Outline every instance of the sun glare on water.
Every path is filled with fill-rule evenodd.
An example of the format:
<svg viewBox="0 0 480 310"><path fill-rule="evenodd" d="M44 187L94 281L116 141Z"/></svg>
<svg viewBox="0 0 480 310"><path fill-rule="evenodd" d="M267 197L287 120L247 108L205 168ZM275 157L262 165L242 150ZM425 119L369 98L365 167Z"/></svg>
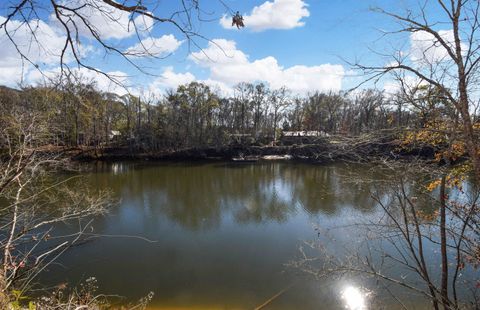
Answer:
<svg viewBox="0 0 480 310"><path fill-rule="evenodd" d="M344 289L343 289L341 293L341 297L343 300L345 304L345 308L351 310L367 310L366 302L364 294L357 288L352 286L349 286Z"/></svg>

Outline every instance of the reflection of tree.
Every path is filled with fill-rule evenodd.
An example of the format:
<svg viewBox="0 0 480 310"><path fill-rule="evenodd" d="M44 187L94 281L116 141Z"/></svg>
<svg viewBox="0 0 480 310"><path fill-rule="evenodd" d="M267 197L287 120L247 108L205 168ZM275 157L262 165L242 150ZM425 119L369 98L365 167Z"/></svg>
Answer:
<svg viewBox="0 0 480 310"><path fill-rule="evenodd" d="M247 222L263 222L272 221L283 222L287 220L289 215L295 212L295 205L293 201L291 184L273 177L270 181L263 184L259 184L248 197L242 201L243 206L235 214L236 221L244 223Z"/></svg>
<svg viewBox="0 0 480 310"><path fill-rule="evenodd" d="M372 190L370 180L386 178L380 172L368 167L339 165L323 166L281 163L266 163L250 165L200 164L196 165L176 164L168 164L137 166L127 164L123 167L116 166L115 171L101 168L92 177L92 186L101 188L107 186L113 189L116 194L128 200L129 208L142 208L138 216L143 217L143 222L166 218L187 228L195 230L216 227L220 224L222 217L229 213L233 214L234 219L240 223L259 223L271 221L284 222L295 213L300 206L309 214L321 214L334 215L345 207L354 208L363 212L369 212L374 209L375 204L370 197Z"/></svg>
<svg viewBox="0 0 480 310"><path fill-rule="evenodd" d="M439 183L428 181L426 167L423 173L419 173L421 166L407 166L403 163L390 164L391 175L370 183L376 190L371 192L379 217L366 223L362 217L351 223L350 228L334 226L319 228L321 237L342 234L350 237L343 242L333 239L319 237L318 242L309 243L312 249L301 249L301 258L292 265L320 279L343 277L358 278L359 281L375 280L380 289L388 287L388 293L392 294L397 302L402 303L410 298L411 294L406 295L402 290L419 295L431 302L431 309L475 309L479 308L478 288L478 238L479 234L478 223L480 192L466 182L459 188L448 184L446 175L437 167L428 175L435 180L440 175ZM438 190L431 192L424 188L430 188L432 184L438 184ZM344 248L342 252L337 251L339 247Z"/></svg>
<svg viewBox="0 0 480 310"><path fill-rule="evenodd" d="M371 183L364 180L386 177L369 167L355 166L354 168L344 165L320 166L310 166L303 166L303 169L285 169L285 176L288 176L295 185L294 195L296 200L300 202L308 213L313 214L321 213L332 215L336 213L344 207L354 208L360 211L368 212L372 211L375 205L370 196L372 188Z"/></svg>
<svg viewBox="0 0 480 310"><path fill-rule="evenodd" d="M191 170L188 166L176 171L172 171L165 175L163 180L165 185L164 189L167 196L167 204L162 204L161 208L168 217L178 223L191 229L198 229L219 226L221 215L219 195L216 189L221 185L217 183L221 181L203 168L201 173L196 173L195 169Z"/></svg>
<svg viewBox="0 0 480 310"><path fill-rule="evenodd" d="M147 167L143 169L137 169L133 172L124 174L111 179L119 186L119 191L134 202L139 208L149 207L150 217L160 218L167 217L171 220L183 226L193 230L218 226L220 222L220 204L219 189L221 180L211 170L201 166L193 167L175 165L171 166L165 165Z"/></svg>
<svg viewBox="0 0 480 310"><path fill-rule="evenodd" d="M306 211L311 214L316 214L320 212L327 214L333 214L336 212L338 205L336 199L338 195L337 194L338 180L335 180L335 167L312 167L309 169L295 170L292 174L296 181L295 196L301 203Z"/></svg>

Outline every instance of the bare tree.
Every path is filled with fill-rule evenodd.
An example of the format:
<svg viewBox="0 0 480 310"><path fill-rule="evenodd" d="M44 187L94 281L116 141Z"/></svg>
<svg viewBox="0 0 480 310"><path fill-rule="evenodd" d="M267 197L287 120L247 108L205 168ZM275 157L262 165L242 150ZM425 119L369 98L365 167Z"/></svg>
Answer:
<svg viewBox="0 0 480 310"><path fill-rule="evenodd" d="M480 161L478 133L475 132L472 117L474 102L474 94L478 93L480 57L480 39L479 35L480 23L480 2L475 0L437 0L435 1L425 1L415 10L409 9L403 14L379 8L373 10L395 21L401 27L393 31L384 33L387 35L402 34L410 35L410 39L421 43L421 46L413 49L409 53L402 50L396 50L389 54L388 65L378 66L355 63L354 67L361 70L369 76L368 80L376 80L390 73L398 77L403 85L412 83L412 77L419 84L427 84L437 89L444 99L452 105L460 116L462 133L476 176L480 180ZM429 10L440 10L441 16L429 16ZM440 23L443 29L448 26L448 31L438 30ZM384 57L386 53L379 53Z"/></svg>
<svg viewBox="0 0 480 310"><path fill-rule="evenodd" d="M0 104L0 189L1 213L0 228L0 249L1 253L0 264L0 300L2 308L7 308L10 300L10 294L14 288L21 295L30 288L33 280L62 253L78 241L89 226L89 221L81 221L87 217L106 212L107 207L113 202L107 193L92 194L86 187L79 187L74 191L67 188L66 183L76 181L70 179L55 181L50 178L47 171L53 171L62 163L57 155L53 155L45 149L39 148L51 138L48 129L49 116L41 113L31 107L32 102L26 96L21 104ZM78 233L68 236L55 235L55 223L75 221L79 224Z"/></svg>
<svg viewBox="0 0 480 310"><path fill-rule="evenodd" d="M480 235L479 224L480 193L477 188L472 188L467 192L459 192L451 175L434 173L436 189L432 192L419 189L427 185L418 176L418 172L429 173L422 165L409 167L387 164L386 168L396 171L390 180L375 184L371 196L382 212L377 220L369 222L358 222L354 225L356 234L370 237L353 240L333 255L327 240L321 238L316 242L308 244L319 253L311 254L302 247L300 260L293 262L294 266L318 278L327 277L357 276L374 279L379 286L379 290L384 290L406 310L406 299L395 293L395 286L422 296L431 302L433 309L475 309L479 307L477 286L478 272L477 267L480 262L478 239ZM319 236L334 236L350 227L319 228ZM431 253L439 253L434 258ZM429 184L430 190L435 187ZM390 272L393 267L396 272ZM352 245L358 242L358 246Z"/></svg>
<svg viewBox="0 0 480 310"><path fill-rule="evenodd" d="M152 28L158 24L169 25L181 33L190 46L199 48L199 40L208 40L196 30L197 23L208 19L212 19L211 14L201 9L199 0L181 0L175 1L176 9L170 12L166 11L159 1L137 0L118 1L108 0L81 0L67 1L49 0L41 3L33 0L17 0L11 1L6 13L6 18L0 24L0 29L14 46L23 63L33 66L42 72L42 65L29 55L28 49L24 49L16 34L17 30L21 27L27 28L30 38L29 46L35 46L39 51L58 57L61 74L69 74L74 66L94 71L105 76L116 83L122 84L122 77L107 73L95 67L84 58L84 49L88 40L93 39L106 54L115 54L121 57L127 62L142 72L148 72L136 62L137 57L163 58L169 55L156 54L154 40L144 40L145 35L149 36ZM45 11L50 17L51 21L59 26L64 41L60 51L53 51L48 47L48 43L39 39L39 33ZM106 24L110 28L122 29L136 37L138 49L126 50L106 38L102 29Z"/></svg>
<svg viewBox="0 0 480 310"><path fill-rule="evenodd" d="M272 125L273 132L272 137L273 135L273 140L274 144L277 142L278 136L277 130L283 116L283 114L288 107L290 103L288 90L284 87L277 90L273 90L270 94L270 103L272 107L272 119L273 127Z"/></svg>

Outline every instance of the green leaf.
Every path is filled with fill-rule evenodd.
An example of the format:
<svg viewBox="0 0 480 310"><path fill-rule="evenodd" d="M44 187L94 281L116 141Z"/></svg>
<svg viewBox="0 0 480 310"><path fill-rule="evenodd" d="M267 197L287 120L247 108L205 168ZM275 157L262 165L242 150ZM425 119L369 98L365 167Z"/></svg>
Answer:
<svg viewBox="0 0 480 310"><path fill-rule="evenodd" d="M30 301L28 307L29 310L36 310L36 306L34 302Z"/></svg>

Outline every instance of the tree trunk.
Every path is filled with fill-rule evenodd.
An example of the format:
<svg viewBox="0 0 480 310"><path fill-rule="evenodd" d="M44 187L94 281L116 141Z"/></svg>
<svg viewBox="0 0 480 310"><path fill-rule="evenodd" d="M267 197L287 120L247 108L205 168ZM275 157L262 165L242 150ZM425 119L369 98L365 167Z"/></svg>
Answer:
<svg viewBox="0 0 480 310"><path fill-rule="evenodd" d="M443 306L446 310L450 308L449 306L450 304L448 294L448 260L447 247L446 224L446 176L444 175L441 180L440 193L440 219L441 255L442 263L441 286L441 297Z"/></svg>

